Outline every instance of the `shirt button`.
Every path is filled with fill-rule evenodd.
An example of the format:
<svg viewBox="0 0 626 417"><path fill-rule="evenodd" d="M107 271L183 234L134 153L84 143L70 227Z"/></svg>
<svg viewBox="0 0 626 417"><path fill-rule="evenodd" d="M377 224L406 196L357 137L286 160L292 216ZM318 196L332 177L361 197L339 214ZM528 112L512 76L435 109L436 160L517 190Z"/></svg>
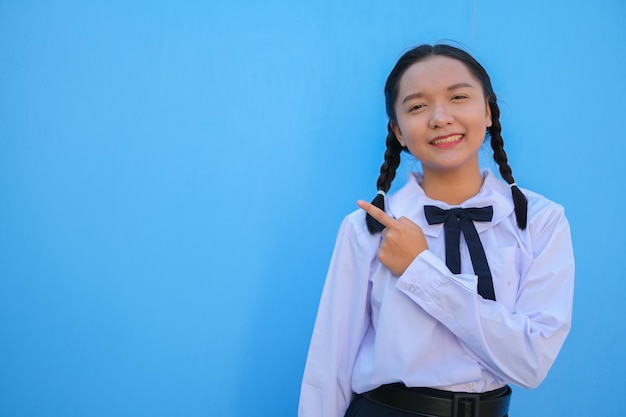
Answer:
<svg viewBox="0 0 626 417"><path fill-rule="evenodd" d="M411 293L415 293L416 289L417 288L413 285L410 285L408 288Z"/></svg>
<svg viewBox="0 0 626 417"><path fill-rule="evenodd" d="M473 388L473 384L474 385L471 381L470 383L468 383L467 382L466 387L469 389Z"/></svg>

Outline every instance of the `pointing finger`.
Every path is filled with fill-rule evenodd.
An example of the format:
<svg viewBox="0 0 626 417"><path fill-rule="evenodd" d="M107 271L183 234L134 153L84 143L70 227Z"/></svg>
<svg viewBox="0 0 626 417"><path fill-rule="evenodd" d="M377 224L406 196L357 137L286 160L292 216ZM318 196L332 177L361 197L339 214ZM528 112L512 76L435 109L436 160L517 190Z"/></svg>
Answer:
<svg viewBox="0 0 626 417"><path fill-rule="evenodd" d="M379 208L363 200L358 200L357 205L386 227L390 227L394 225L397 221Z"/></svg>

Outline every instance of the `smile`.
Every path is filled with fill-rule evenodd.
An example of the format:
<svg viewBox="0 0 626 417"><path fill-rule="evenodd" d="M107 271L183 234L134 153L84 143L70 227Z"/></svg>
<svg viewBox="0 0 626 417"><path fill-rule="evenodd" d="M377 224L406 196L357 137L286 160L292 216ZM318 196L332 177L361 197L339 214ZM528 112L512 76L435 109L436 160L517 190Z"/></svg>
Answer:
<svg viewBox="0 0 626 417"><path fill-rule="evenodd" d="M441 138L437 138L431 141L430 143L434 145L450 144L451 143L460 141L463 137L463 135L461 134L456 134Z"/></svg>

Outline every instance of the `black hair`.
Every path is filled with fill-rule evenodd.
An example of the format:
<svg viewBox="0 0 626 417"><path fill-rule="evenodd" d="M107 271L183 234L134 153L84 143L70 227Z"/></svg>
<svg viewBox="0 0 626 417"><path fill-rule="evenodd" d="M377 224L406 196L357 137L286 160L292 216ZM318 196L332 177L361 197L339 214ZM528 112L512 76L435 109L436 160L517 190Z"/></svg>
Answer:
<svg viewBox="0 0 626 417"><path fill-rule="evenodd" d="M471 73L481 84L491 112L492 124L488 129L495 160L499 167L499 171L503 179L510 185L514 204L517 223L519 228L523 230L527 227L527 200L525 196L515 183L504 147L504 142L501 134L500 113L495 92L493 90L490 78L483 66L468 53L456 47L444 44L424 45L413 48L402 55L388 76L384 89L386 110L389 120L384 159L377 182L378 195L371 203L384 211L384 195L390 188L400 162L400 153L409 150L400 144L391 126L397 122L395 110L395 104L399 91L399 81L409 67L425 58L433 56L443 56L455 59L463 63ZM366 221L368 229L372 234L381 232L385 227L370 215L366 214Z"/></svg>

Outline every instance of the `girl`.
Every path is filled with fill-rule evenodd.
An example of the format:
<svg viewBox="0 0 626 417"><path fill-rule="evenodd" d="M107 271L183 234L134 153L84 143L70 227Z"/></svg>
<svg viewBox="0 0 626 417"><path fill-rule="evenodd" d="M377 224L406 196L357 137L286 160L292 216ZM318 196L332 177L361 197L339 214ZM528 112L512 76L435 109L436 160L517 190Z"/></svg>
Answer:
<svg viewBox="0 0 626 417"><path fill-rule="evenodd" d="M394 67L385 84L386 111L389 117L387 147L377 185L379 194L371 204L359 200L359 210L347 216L342 223L321 299L304 374L299 407L299 417L450 416L506 417L511 391L507 383L536 388L545 377L569 332L572 309L574 265L569 226L562 207L531 191L521 189L515 184L503 146L497 101L488 75L481 65L466 52L448 45L422 45L405 53ZM400 161L400 151L408 151L421 162L423 172L411 174L406 185L393 195L386 196ZM487 170L480 170L477 156L487 132L504 183Z"/></svg>

